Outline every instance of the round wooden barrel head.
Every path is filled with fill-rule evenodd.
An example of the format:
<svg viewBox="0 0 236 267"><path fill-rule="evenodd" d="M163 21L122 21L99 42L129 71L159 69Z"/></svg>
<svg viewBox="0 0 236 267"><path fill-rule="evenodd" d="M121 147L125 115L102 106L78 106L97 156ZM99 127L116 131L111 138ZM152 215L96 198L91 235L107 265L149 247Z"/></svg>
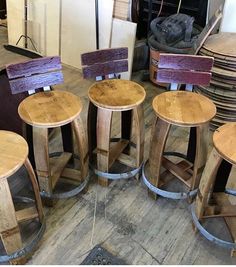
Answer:
<svg viewBox="0 0 236 267"><path fill-rule="evenodd" d="M219 53L227 56L231 56L236 57L236 33L217 33L219 34L215 34L208 37L203 47L208 50L214 53Z"/></svg>
<svg viewBox="0 0 236 267"><path fill-rule="evenodd" d="M82 109L82 104L79 97L71 93L64 91L47 91L43 92L37 93L28 97L21 102L18 108L18 112L22 120L26 122L27 124L38 127L58 127L64 125L73 121L80 113Z"/></svg>
<svg viewBox="0 0 236 267"><path fill-rule="evenodd" d="M154 98L153 103L153 108L157 116L168 122L172 124L185 126L189 127L203 124L211 120L215 116L216 112L216 108L212 101L205 97L196 93L183 91L169 91L171 92L166 92L159 95Z"/></svg>
<svg viewBox="0 0 236 267"><path fill-rule="evenodd" d="M227 123L217 129L214 133L213 138L213 142L216 149L221 156L228 161L233 164L236 164L236 122L231 122L233 123Z"/></svg>
<svg viewBox="0 0 236 267"><path fill-rule="evenodd" d="M97 107L109 109L116 111L121 110L129 110L137 106L143 102L145 98L146 93L143 87L133 81L116 79L112 79L110 80L106 80L93 84L90 88L88 94L90 101L94 103Z"/></svg>
<svg viewBox="0 0 236 267"><path fill-rule="evenodd" d="M24 163L28 155L28 147L27 143L24 138L17 134L13 132L0 130L0 179L2 178L6 178L10 176L16 172Z"/></svg>

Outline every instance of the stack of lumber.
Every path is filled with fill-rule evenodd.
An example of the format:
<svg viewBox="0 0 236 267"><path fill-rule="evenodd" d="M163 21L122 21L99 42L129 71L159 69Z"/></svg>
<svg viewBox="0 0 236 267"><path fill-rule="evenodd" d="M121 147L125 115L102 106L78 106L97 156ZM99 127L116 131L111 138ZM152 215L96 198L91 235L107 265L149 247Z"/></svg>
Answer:
<svg viewBox="0 0 236 267"><path fill-rule="evenodd" d="M221 33L212 35L208 38L201 49L199 53L201 55L214 57L214 64L212 70L212 78L209 86L196 86L195 91L204 95L211 99L215 104L217 108L217 113L215 117L211 123L211 128L215 129L225 123L230 122L236 122L236 44L236 33Z"/></svg>
<svg viewBox="0 0 236 267"><path fill-rule="evenodd" d="M132 0L115 0L114 4L113 17L123 20L129 20L130 8L130 1Z"/></svg>

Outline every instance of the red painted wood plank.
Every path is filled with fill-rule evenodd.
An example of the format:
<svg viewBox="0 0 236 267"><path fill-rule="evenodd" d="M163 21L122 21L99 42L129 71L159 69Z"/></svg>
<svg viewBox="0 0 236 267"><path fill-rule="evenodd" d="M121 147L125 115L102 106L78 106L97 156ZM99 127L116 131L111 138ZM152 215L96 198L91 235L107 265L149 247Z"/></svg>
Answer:
<svg viewBox="0 0 236 267"><path fill-rule="evenodd" d="M160 57L159 61L158 68L170 69L183 70L191 70L206 71L210 71L213 65L213 62L214 58L212 57L201 56L189 55L169 54L164 53L160 53Z"/></svg>
<svg viewBox="0 0 236 267"><path fill-rule="evenodd" d="M116 48L100 50L95 51L82 54L81 57L82 66L83 65L91 65L97 63L102 63L110 61L125 59L129 58L128 57L128 49L127 47L123 47L121 48Z"/></svg>
<svg viewBox="0 0 236 267"><path fill-rule="evenodd" d="M110 74L115 74L128 71L128 60L123 60L121 61L114 61L98 64L96 64L83 68L83 75L85 79L88 78L94 78L98 76L104 76Z"/></svg>
<svg viewBox="0 0 236 267"><path fill-rule="evenodd" d="M50 86L62 83L64 82L63 75L61 71L57 71L59 72L53 72L44 74L40 74L22 78L15 79L10 81L10 87L13 95L14 94L15 94L37 89L42 88L46 86Z"/></svg>
<svg viewBox="0 0 236 267"><path fill-rule="evenodd" d="M6 66L7 74L9 79L10 79L29 76L35 74L46 73L50 71L53 71L62 69L61 62L61 60L59 56L54 56L56 57L47 57L39 58L24 62L22 62L14 64L10 64Z"/></svg>
<svg viewBox="0 0 236 267"><path fill-rule="evenodd" d="M189 71L179 70L159 69L158 68L157 77L157 81L159 82L172 83L183 84L202 85L209 85L211 77L211 73L207 72L201 72Z"/></svg>

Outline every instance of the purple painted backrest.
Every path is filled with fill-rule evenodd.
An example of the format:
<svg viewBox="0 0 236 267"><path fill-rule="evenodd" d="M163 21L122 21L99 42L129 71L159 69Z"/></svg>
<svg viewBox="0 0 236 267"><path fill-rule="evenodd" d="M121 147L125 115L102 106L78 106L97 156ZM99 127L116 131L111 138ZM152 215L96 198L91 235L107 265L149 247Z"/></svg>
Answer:
<svg viewBox="0 0 236 267"><path fill-rule="evenodd" d="M211 57L191 55L168 54L164 53L160 53L160 60L159 60L157 76L156 78L158 82L162 82L180 84L203 85L209 85L211 77L211 69L213 65L213 58Z"/></svg>
<svg viewBox="0 0 236 267"><path fill-rule="evenodd" d="M124 47L120 48L114 48L99 50L82 54L81 58L83 73L84 78L92 78L99 77L99 76L107 78L106 76L115 74L128 71L128 49L127 47Z"/></svg>
<svg viewBox="0 0 236 267"><path fill-rule="evenodd" d="M14 64L10 64L6 66L6 69L12 93L13 94L21 93L26 91L30 92L34 92L35 89L44 88L46 90L50 89L50 86L62 83L64 82L62 71L61 61L59 55L54 57L44 57Z"/></svg>

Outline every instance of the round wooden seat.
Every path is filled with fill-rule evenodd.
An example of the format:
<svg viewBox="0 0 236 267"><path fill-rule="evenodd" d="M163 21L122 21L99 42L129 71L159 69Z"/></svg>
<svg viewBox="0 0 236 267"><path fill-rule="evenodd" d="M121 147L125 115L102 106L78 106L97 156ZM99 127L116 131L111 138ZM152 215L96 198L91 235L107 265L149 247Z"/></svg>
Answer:
<svg viewBox="0 0 236 267"><path fill-rule="evenodd" d="M92 103L98 107L102 108L109 109L116 111L121 111L128 110L132 109L140 104L144 101L146 95L145 91L142 86L134 82L126 80L113 79L111 80L105 80L98 83L93 84L90 88L88 94L89 98Z"/></svg>
<svg viewBox="0 0 236 267"><path fill-rule="evenodd" d="M235 201L236 193L234 180L235 176L236 160L236 154L235 150L236 144L236 123L228 123L215 130L213 137L213 148L210 154L202 175L196 200L191 210L193 221L195 226L204 237L216 244L226 248L232 249L232 256L235 256L236 248L236 234L235 230L236 208ZM222 239L223 234L219 237L209 231L204 224L205 219L213 218L215 217L220 218L224 218L227 227L232 238L232 241ZM216 227L217 222L214 220L214 227ZM224 234L224 231L220 232Z"/></svg>
<svg viewBox="0 0 236 267"><path fill-rule="evenodd" d="M23 100L18 107L18 111L19 115L23 121L30 125L38 127L57 127L65 125L73 121L80 113L82 109L82 104L79 97L71 93L64 91L49 91L47 92L41 92L30 96Z"/></svg>
<svg viewBox="0 0 236 267"><path fill-rule="evenodd" d="M28 155L28 147L27 143L24 138L17 134L12 132L6 131L2 131L1 129L0 134L0 179L2 178L6 178L10 176L16 172L24 163Z"/></svg>
<svg viewBox="0 0 236 267"><path fill-rule="evenodd" d="M30 255L36 248L45 230L45 223L42 204L37 181L34 171L28 157L28 146L23 137L13 132L5 131L1 130L0 133L0 239L5 249L5 254L0 256L0 264L2 263L9 262L13 264L24 264ZM8 182L8 178L19 170L23 165L27 172L34 194L35 199L32 199L23 195L15 197L14 201ZM30 238L27 242L23 242L23 234L20 230L20 223L34 220L38 218L40 225L36 233L32 234ZM21 208L15 208L15 202L21 203Z"/></svg>
<svg viewBox="0 0 236 267"><path fill-rule="evenodd" d="M195 126L203 124L211 120L215 116L216 112L216 108L214 104L207 98L201 95L195 93L183 91L178 91L174 92L173 91L169 92L166 92L159 95L154 98L153 103L153 108L157 116L169 123L182 126Z"/></svg>
<svg viewBox="0 0 236 267"><path fill-rule="evenodd" d="M214 146L218 153L226 160L233 164L236 164L236 149L235 151L236 145L236 123L228 123L220 127L214 132L213 139Z"/></svg>

